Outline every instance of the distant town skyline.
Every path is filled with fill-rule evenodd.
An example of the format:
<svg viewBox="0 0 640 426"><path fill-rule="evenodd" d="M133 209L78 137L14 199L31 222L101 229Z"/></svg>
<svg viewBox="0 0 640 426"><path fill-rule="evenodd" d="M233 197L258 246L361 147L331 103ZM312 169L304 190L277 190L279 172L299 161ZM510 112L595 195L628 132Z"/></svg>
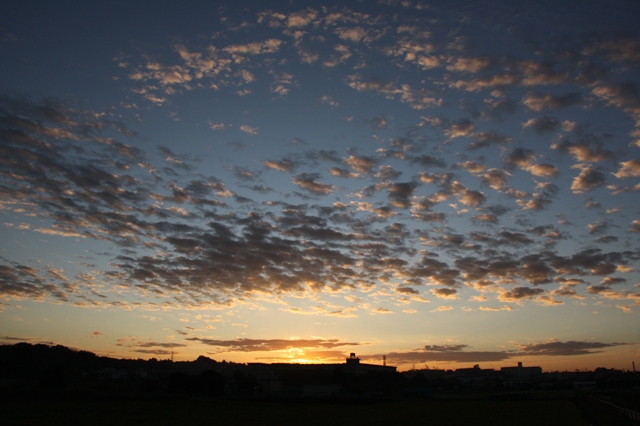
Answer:
<svg viewBox="0 0 640 426"><path fill-rule="evenodd" d="M605 368L629 369L640 356L640 37L638 1L431 2L422 0L249 2L43 1L27 0L0 4L0 288L0 344L50 342L114 357L190 360L200 355L237 362L340 363L354 351L366 364L387 362L402 371L417 365L450 370L477 364L497 368L518 364L541 366L545 371Z"/></svg>

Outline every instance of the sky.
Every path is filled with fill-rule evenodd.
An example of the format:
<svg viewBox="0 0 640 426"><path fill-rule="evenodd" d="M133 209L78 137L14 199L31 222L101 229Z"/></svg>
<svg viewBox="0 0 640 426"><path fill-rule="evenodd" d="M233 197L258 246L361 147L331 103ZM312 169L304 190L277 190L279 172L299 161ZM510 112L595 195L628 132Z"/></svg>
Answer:
<svg viewBox="0 0 640 426"><path fill-rule="evenodd" d="M521 362L551 371L605 368L630 369L640 356L640 33L637 27L640 5L637 1L430 1L416 0L320 1L21 1L2 1L0 13L0 344L23 342L57 344L119 358L194 360L200 355L233 362L340 363L353 352L365 363L396 365L400 371L411 369L500 368Z"/></svg>

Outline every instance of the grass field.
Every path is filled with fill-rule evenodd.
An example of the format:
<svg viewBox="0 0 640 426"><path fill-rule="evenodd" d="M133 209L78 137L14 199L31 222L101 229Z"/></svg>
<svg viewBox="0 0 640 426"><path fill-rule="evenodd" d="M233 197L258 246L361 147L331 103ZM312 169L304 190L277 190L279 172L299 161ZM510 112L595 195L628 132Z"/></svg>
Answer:
<svg viewBox="0 0 640 426"><path fill-rule="evenodd" d="M170 425L174 426L223 425L296 425L304 426L327 425L438 425L513 426L542 425L583 426L587 425L573 400L524 400L516 401L494 400L459 400L394 401L353 404L292 402L251 402L216 400L151 401L135 402L44 402L0 402L2 423L8 425L90 425L94 426L109 425Z"/></svg>

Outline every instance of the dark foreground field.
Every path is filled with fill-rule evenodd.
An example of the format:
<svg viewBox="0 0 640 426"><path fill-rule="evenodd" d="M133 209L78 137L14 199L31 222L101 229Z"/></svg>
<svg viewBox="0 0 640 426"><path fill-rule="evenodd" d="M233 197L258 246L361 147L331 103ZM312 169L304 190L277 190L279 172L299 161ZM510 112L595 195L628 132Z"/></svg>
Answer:
<svg viewBox="0 0 640 426"><path fill-rule="evenodd" d="M306 426L323 425L447 425L538 426L542 425L583 426L593 423L585 420L581 411L572 399L556 400L526 400L516 401L494 400L461 400L391 401L367 403L334 403L272 402L213 400L150 401L134 402L44 402L6 401L0 402L2 423L8 425L119 425L173 425L297 425Z"/></svg>

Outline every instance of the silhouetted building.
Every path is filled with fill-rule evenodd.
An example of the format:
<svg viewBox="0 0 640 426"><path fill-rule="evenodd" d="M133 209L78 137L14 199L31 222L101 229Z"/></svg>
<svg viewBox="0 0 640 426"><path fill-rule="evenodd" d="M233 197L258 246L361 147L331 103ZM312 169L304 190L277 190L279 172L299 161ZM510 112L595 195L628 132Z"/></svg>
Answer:
<svg viewBox="0 0 640 426"><path fill-rule="evenodd" d="M478 365L476 365L472 368L464 368L456 369L454 373L455 377L483 377L492 376L497 372L493 369L483 369Z"/></svg>
<svg viewBox="0 0 640 426"><path fill-rule="evenodd" d="M349 358L346 358L345 367L345 372L358 375L369 373L367 372L379 372L396 373L396 366L386 366L386 357L384 360L384 365L368 364L360 363L360 359L356 355L355 353L351 353Z"/></svg>
<svg viewBox="0 0 640 426"><path fill-rule="evenodd" d="M364 379L370 373L381 373L386 377L386 373L396 373L396 366L390 366L361 363L355 353L351 353L344 363L326 364L258 363L249 363L241 370L246 378L253 378L256 386L255 391L260 395L272 397L333 397L343 395L345 391L342 383L349 382L348 376L355 380ZM236 384L230 383L228 394L238 394L240 390ZM231 382L238 382L234 378Z"/></svg>
<svg viewBox="0 0 640 426"><path fill-rule="evenodd" d="M344 364L306 364L274 363L270 364L262 363L247 363L248 371L261 379L268 379L279 376L283 372L308 371L319 370L332 371L340 370L348 374L362 375L370 372L387 373L395 373L398 367L392 366L361 363L355 353L351 353L346 359Z"/></svg>
<svg viewBox="0 0 640 426"><path fill-rule="evenodd" d="M502 367L501 372L504 376L514 378L531 378L538 377L542 375L542 368L538 366L528 367L523 367L522 362L518 362L517 367Z"/></svg>

